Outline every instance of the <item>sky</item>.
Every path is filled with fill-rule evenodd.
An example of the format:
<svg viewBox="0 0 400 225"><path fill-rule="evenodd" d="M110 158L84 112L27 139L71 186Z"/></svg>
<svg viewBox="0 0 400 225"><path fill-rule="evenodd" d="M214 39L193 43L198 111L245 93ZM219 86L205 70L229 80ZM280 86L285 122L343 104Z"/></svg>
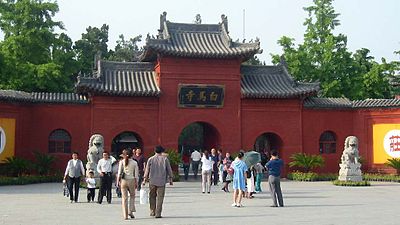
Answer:
<svg viewBox="0 0 400 225"><path fill-rule="evenodd" d="M201 14L202 24L215 24L221 22L221 15L225 14L228 18L230 37L234 40L240 39L248 41L259 37L263 51L259 58L269 64L271 60L270 54L282 53L281 47L276 42L283 36L288 36L294 38L297 44L302 42L305 29L304 23L307 13L303 8L312 5L312 0L216 0L130 0L58 0L60 12L56 14L55 20L63 21L67 34L75 41L80 39L82 34L88 26L100 27L105 23L109 25L109 47L113 48L119 35L123 34L126 39L142 34L145 38L147 34L156 35L159 28L160 13L167 12L167 21L183 23L193 23L197 14ZM392 52L400 50L400 0L336 0L333 4L336 12L341 14L338 18L342 24L335 29L335 34L342 33L348 37L348 49L353 52L361 48L368 48L378 62L383 57L389 61L400 60L400 57Z"/></svg>

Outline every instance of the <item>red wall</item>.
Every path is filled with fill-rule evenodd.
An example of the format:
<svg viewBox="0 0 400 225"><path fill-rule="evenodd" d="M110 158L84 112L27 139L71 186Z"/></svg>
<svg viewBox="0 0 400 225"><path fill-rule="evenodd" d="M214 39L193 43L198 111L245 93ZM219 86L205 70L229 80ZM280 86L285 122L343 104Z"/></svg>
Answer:
<svg viewBox="0 0 400 225"><path fill-rule="evenodd" d="M105 143L105 150L111 152L111 144L113 139L121 133L125 131L130 131L136 133L142 141L144 154L148 155L153 152L154 146L159 145L158 134L158 99L155 97L118 97L94 96L92 103L90 124L90 128L89 130L91 134L98 133L103 135ZM90 136L88 136L87 141L89 140Z"/></svg>
<svg viewBox="0 0 400 225"><path fill-rule="evenodd" d="M85 158L88 145L88 138L90 134L90 105L55 104L8 104L2 103L0 106L0 117L16 118L15 155L34 160L33 151L48 153L48 139L51 132L57 129L65 129L71 136L71 150L79 152L81 157ZM65 168L66 161L71 158L71 154L58 153L54 153L57 159L55 165L57 169L61 169Z"/></svg>
<svg viewBox="0 0 400 225"><path fill-rule="evenodd" d="M304 109L303 114L303 152L310 154L319 154L319 139L321 134L326 131L333 131L336 135L336 153L332 154L322 154L325 160L325 167L317 171L328 173L335 173L339 171L340 158L344 148L344 143L346 136L355 135L359 138L360 143L362 142L362 138L355 134L353 130L353 116L355 111L351 110L319 109Z"/></svg>

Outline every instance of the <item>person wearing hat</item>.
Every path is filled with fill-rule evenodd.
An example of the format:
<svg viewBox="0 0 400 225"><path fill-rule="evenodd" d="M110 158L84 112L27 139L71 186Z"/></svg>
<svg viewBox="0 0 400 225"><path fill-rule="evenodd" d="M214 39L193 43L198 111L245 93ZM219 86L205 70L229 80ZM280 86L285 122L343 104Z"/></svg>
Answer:
<svg viewBox="0 0 400 225"><path fill-rule="evenodd" d="M161 218L162 206L164 198L165 192L165 187L168 178L170 185L173 185L173 175L170 163L168 158L162 154L165 149L161 146L155 146L155 155L149 158L147 162L145 170L144 177L143 186L147 182L149 182L149 190L150 216L154 216L156 218Z"/></svg>
<svg viewBox="0 0 400 225"><path fill-rule="evenodd" d="M136 212L135 205L135 195L136 189L138 185L138 178L139 170L137 162L130 157L130 152L126 148L122 152L122 159L119 163L118 171L117 176L117 182L121 189L122 195L122 206L123 216L125 220L128 219L128 214L131 218L135 218L133 213ZM129 193L129 209L128 206L128 191Z"/></svg>

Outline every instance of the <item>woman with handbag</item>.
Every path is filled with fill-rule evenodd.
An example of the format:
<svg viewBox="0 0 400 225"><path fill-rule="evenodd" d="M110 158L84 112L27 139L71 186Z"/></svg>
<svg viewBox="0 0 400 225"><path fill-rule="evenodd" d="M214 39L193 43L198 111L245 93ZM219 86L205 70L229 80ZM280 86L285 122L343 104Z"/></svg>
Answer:
<svg viewBox="0 0 400 225"><path fill-rule="evenodd" d="M119 162L119 166L117 176L118 185L120 186L122 194L122 205L123 217L126 221L128 218L128 214L131 218L135 218L133 213L136 212L135 205L135 194L138 183L138 177L139 171L137 162L131 158L129 154L131 152L125 149L122 152L122 157L123 159ZM128 191L129 193L129 209L128 206Z"/></svg>

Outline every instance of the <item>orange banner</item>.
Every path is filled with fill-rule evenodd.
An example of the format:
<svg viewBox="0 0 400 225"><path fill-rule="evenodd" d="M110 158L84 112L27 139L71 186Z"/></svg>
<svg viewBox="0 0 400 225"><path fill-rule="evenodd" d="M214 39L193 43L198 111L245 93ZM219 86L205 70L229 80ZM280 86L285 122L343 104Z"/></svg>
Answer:
<svg viewBox="0 0 400 225"><path fill-rule="evenodd" d="M400 158L400 124L374 124L373 127L373 161L375 164L379 164L386 163L387 159L394 158Z"/></svg>
<svg viewBox="0 0 400 225"><path fill-rule="evenodd" d="M14 156L15 152L15 119L7 118L0 118L0 162L2 162L8 157Z"/></svg>

